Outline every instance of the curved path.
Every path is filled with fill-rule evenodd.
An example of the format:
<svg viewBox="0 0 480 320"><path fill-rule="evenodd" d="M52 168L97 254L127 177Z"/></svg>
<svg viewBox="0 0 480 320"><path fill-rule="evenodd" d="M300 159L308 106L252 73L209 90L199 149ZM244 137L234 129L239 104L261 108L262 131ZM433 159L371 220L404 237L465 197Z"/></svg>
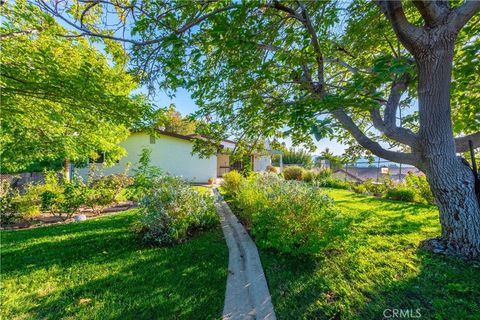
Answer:
<svg viewBox="0 0 480 320"><path fill-rule="evenodd" d="M229 249L229 256L228 273L224 307L223 314L223 319L233 320L242 319L262 319L275 320L276 318L266 280L256 246L242 225L235 216L216 188L213 191L216 199L215 204L218 213L220 217L222 229Z"/></svg>

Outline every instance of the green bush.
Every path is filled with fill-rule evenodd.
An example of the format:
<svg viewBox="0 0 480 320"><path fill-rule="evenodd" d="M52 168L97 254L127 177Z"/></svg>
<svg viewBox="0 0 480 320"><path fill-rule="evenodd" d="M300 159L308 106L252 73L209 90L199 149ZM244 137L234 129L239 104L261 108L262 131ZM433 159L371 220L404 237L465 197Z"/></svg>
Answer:
<svg viewBox="0 0 480 320"><path fill-rule="evenodd" d="M17 190L11 187L10 182L6 180L2 180L0 186L0 218L2 224L8 224L13 222L19 218L19 206L16 200L19 194Z"/></svg>
<svg viewBox="0 0 480 320"><path fill-rule="evenodd" d="M284 165L293 165L300 166L307 169L311 169L314 163L311 154L305 150L300 149L291 148L285 151L284 150L282 157L282 161ZM277 155L272 158L272 163L277 166L279 166L280 155Z"/></svg>
<svg viewBox="0 0 480 320"><path fill-rule="evenodd" d="M266 168L266 171L270 173L277 173L277 169L273 166L272 165L268 165Z"/></svg>
<svg viewBox="0 0 480 320"><path fill-rule="evenodd" d="M204 193L199 193L179 178L170 176L162 176L154 179L154 186L139 203L140 207L140 226L138 230L141 234L144 241L148 243L160 245L169 245L181 242L188 238L195 231L209 228L215 225L218 221L218 217L216 213L211 195Z"/></svg>
<svg viewBox="0 0 480 320"><path fill-rule="evenodd" d="M320 182L319 185L323 187L329 188L340 189L350 189L350 183L348 182L339 180L332 177L331 178L327 178L327 179Z"/></svg>
<svg viewBox="0 0 480 320"><path fill-rule="evenodd" d="M46 176L46 183L38 188L44 191L40 193L41 205L42 211L49 211L52 215L60 217L64 219L70 218L87 200L87 188L83 182L79 177L75 177L72 181L62 181L61 183L55 173L48 173Z"/></svg>
<svg viewBox="0 0 480 320"><path fill-rule="evenodd" d="M41 198L40 200L41 185L28 184L25 189L27 191L22 195L17 198L19 215L20 215L21 219L27 220L31 220L36 217L40 215L41 211Z"/></svg>
<svg viewBox="0 0 480 320"><path fill-rule="evenodd" d="M296 166L288 166L283 169L283 175L286 180L295 180L299 181L302 180L302 177L304 170L302 167Z"/></svg>
<svg viewBox="0 0 480 320"><path fill-rule="evenodd" d="M402 187L398 187L396 188L388 189L385 194L385 198L392 200L402 201L409 202L414 202L415 200L415 192L412 190L408 188Z"/></svg>
<svg viewBox="0 0 480 320"><path fill-rule="evenodd" d="M331 178L332 176L332 171L329 169L323 169L319 171L315 174L314 180L318 182L324 181Z"/></svg>
<svg viewBox="0 0 480 320"><path fill-rule="evenodd" d="M141 152L139 161L138 166L134 171L133 183L131 183L128 187L126 192L128 200L139 201L151 191L154 186L155 179L162 175L162 171L158 167L152 166L151 167L150 162L151 150L143 148Z"/></svg>
<svg viewBox="0 0 480 320"><path fill-rule="evenodd" d="M284 253L295 254L317 254L333 245L336 239L342 235L343 221L338 211L329 197L323 194L321 190L308 184L283 180L275 175L267 174L254 179L250 179L236 195L233 200L234 204L238 211L240 217L246 224L255 238L257 245L263 248L271 248Z"/></svg>
<svg viewBox="0 0 480 320"><path fill-rule="evenodd" d="M427 180L425 176L418 176L410 172L406 175L406 184L410 189L415 191L416 201L419 202L428 204L435 205L435 201L429 185Z"/></svg>
<svg viewBox="0 0 480 320"><path fill-rule="evenodd" d="M363 184L367 192L368 193L376 196L379 197L383 196L388 189L388 188L387 184L379 182L376 182L372 179L367 179Z"/></svg>
<svg viewBox="0 0 480 320"><path fill-rule="evenodd" d="M87 192L85 204L92 209L95 214L100 214L104 209L117 201L120 194L124 189L133 183L133 178L129 177L125 174L114 174L102 177L98 179L91 182Z"/></svg>
<svg viewBox="0 0 480 320"><path fill-rule="evenodd" d="M303 171L301 180L305 182L311 183L310 182L314 181L315 175L315 173L314 172L305 170L306 171Z"/></svg>
<svg viewBox="0 0 480 320"><path fill-rule="evenodd" d="M359 194L367 194L368 192L366 188L363 184L352 184L352 191Z"/></svg>
<svg viewBox="0 0 480 320"><path fill-rule="evenodd" d="M221 186L225 192L228 196L234 196L240 189L245 180L245 179L238 171L234 170L227 173L222 176L223 180L221 184Z"/></svg>

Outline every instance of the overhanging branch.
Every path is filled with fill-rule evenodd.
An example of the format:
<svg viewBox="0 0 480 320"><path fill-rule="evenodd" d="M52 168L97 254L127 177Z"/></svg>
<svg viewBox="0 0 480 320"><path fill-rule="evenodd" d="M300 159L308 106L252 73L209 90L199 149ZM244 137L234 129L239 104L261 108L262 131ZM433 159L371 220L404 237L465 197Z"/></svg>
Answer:
<svg viewBox="0 0 480 320"><path fill-rule="evenodd" d="M462 28L474 15L480 11L480 1L476 0L467 0L464 4L457 8L453 10L453 14L451 15L450 22L453 26L455 28L458 30Z"/></svg>
<svg viewBox="0 0 480 320"><path fill-rule="evenodd" d="M461 153L461 152L465 152L469 150L469 146L468 141L471 140L473 144L473 148L479 148L480 146L480 131L475 133L461 137L455 138L455 140L456 152Z"/></svg>
<svg viewBox="0 0 480 320"><path fill-rule="evenodd" d="M417 165L419 159L416 154L412 153L406 153L387 150L366 136L354 122L350 116L344 111L340 109L338 109L332 113L335 118L341 123L346 130L348 130L359 144L376 155L387 160L400 163L415 165Z"/></svg>

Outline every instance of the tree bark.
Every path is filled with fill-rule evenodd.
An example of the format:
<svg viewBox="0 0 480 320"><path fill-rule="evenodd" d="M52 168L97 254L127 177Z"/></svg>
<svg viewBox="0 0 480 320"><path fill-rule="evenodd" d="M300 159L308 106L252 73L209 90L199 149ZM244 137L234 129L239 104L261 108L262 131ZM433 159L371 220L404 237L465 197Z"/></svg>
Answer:
<svg viewBox="0 0 480 320"><path fill-rule="evenodd" d="M456 149L451 120L450 93L451 73L456 32L447 32L431 33L430 43L414 52L417 61L420 126L419 132L421 160L419 165L426 175L440 212L440 220L442 232L440 237L423 241L422 246L435 252L450 255L460 256L470 259L480 258L480 207L475 194L474 185L474 177L471 170L456 154Z"/></svg>
<svg viewBox="0 0 480 320"><path fill-rule="evenodd" d="M70 160L68 159L64 159L63 166L63 177L65 181L69 181L71 180L70 173Z"/></svg>

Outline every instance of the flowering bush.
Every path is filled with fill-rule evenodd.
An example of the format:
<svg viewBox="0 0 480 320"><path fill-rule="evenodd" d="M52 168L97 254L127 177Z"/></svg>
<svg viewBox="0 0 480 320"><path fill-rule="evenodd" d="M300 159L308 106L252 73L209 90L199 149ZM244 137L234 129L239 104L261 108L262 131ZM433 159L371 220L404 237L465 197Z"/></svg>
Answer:
<svg viewBox="0 0 480 320"><path fill-rule="evenodd" d="M268 174L249 179L237 193L233 200L235 207L238 208L240 218L247 225L259 246L265 248L272 248L285 253L298 254L314 254L326 249L333 244L335 238L340 237L343 224L340 213L335 207L332 200L317 188L308 184L284 180L275 175Z"/></svg>
<svg viewBox="0 0 480 320"><path fill-rule="evenodd" d="M140 225L138 230L141 234L144 241L148 243L163 245L169 245L181 242L187 238L195 231L209 228L216 224L218 220L215 210L212 197L207 194L202 194L196 191L190 186L177 177L167 176L160 176L153 180L154 186L144 197L140 202Z"/></svg>

